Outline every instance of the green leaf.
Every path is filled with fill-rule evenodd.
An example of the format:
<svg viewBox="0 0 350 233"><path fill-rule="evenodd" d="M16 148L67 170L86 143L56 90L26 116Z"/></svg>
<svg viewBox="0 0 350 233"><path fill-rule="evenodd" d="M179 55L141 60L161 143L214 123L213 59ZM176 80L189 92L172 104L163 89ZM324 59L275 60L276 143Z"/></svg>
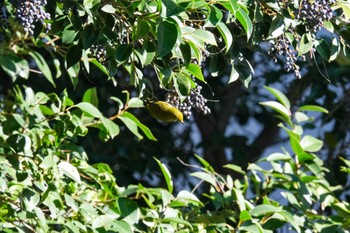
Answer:
<svg viewBox="0 0 350 233"><path fill-rule="evenodd" d="M109 230L111 227L113 223L114 218L113 220L112 216L108 215L99 215L101 216L97 216L91 223L92 228L96 229L97 228L103 227L104 229Z"/></svg>
<svg viewBox="0 0 350 233"><path fill-rule="evenodd" d="M15 81L17 78L17 68L15 63L13 59L14 56L5 55L1 55L0 58L0 64L3 70L11 77L12 81Z"/></svg>
<svg viewBox="0 0 350 233"><path fill-rule="evenodd" d="M22 193L23 197L24 204L26 208L25 210L29 212L33 211L35 207L39 204L40 200L40 196L38 192L28 189L24 189Z"/></svg>
<svg viewBox="0 0 350 233"><path fill-rule="evenodd" d="M257 206L250 211L251 215L256 216L260 216L268 214L280 212L282 209L282 207L278 207L268 204L262 204Z"/></svg>
<svg viewBox="0 0 350 233"><path fill-rule="evenodd" d="M313 45L313 42L310 34L306 34L305 32L301 38L299 45L298 52L298 56L302 55L308 52L312 49Z"/></svg>
<svg viewBox="0 0 350 233"><path fill-rule="evenodd" d="M127 119L131 120L134 123L131 125L135 124L138 128L139 127L149 140L157 141L157 140L152 133L148 127L143 124L133 115L129 112L124 112L121 117L123 117L124 120ZM139 136L139 139L141 139L143 138L138 132L138 130L136 130L137 133L137 135L135 134L136 136L138 135L141 136L141 138ZM132 126L131 126L133 130L135 130L133 127L135 126ZM126 123L123 120L124 124ZM130 125L130 122L129 123ZM134 133L133 131L132 132Z"/></svg>
<svg viewBox="0 0 350 233"><path fill-rule="evenodd" d="M101 11L112 14L116 12L116 10L112 5L108 4L104 5L101 9Z"/></svg>
<svg viewBox="0 0 350 233"><path fill-rule="evenodd" d="M217 29L218 29L221 35L224 40L225 44L225 52L228 53L228 52L231 47L233 43L233 37L231 32L227 26L223 22L219 22L217 25Z"/></svg>
<svg viewBox="0 0 350 233"><path fill-rule="evenodd" d="M274 153L266 157L266 161L289 161L293 158L289 155L280 153Z"/></svg>
<svg viewBox="0 0 350 233"><path fill-rule="evenodd" d="M192 29L185 33L184 31L184 38L189 40L191 41L198 46L204 48L204 43L205 43L216 46L217 45L216 40L214 34L208 31L201 29L194 30Z"/></svg>
<svg viewBox="0 0 350 233"><path fill-rule="evenodd" d="M301 106L298 110L299 111L311 111L320 112L328 114L329 113L328 110L322 107L313 105L303 105L305 106Z"/></svg>
<svg viewBox="0 0 350 233"><path fill-rule="evenodd" d="M68 25L68 26L64 28L62 36L62 43L65 44L71 44L74 40L76 36L78 33L78 32L74 30L72 25Z"/></svg>
<svg viewBox="0 0 350 233"><path fill-rule="evenodd" d="M288 109L283 105L277 102L273 101L268 101L264 102L260 102L261 105L267 106L273 109L283 116L286 120L289 120L290 118L291 113L290 113L289 109Z"/></svg>
<svg viewBox="0 0 350 233"><path fill-rule="evenodd" d="M80 45L78 44L79 45L74 45L70 46L66 54L66 63L67 68L69 68L77 63L81 60L82 56L82 49Z"/></svg>
<svg viewBox="0 0 350 233"><path fill-rule="evenodd" d="M247 13L241 8L239 8L236 12L235 16L242 25L244 29L246 31L247 37L247 41L250 38L253 31L253 25Z"/></svg>
<svg viewBox="0 0 350 233"><path fill-rule="evenodd" d="M290 103L287 97L280 91L274 88L265 86L263 87L266 89L277 98L279 102L283 105L290 111Z"/></svg>
<svg viewBox="0 0 350 233"><path fill-rule="evenodd" d="M137 22L136 29L133 33L133 40L135 41L144 38L150 31L150 25L147 21L140 18L139 19Z"/></svg>
<svg viewBox="0 0 350 233"><path fill-rule="evenodd" d="M142 140L143 138L143 136L139 133L138 129L137 124L135 121L135 118L131 117L130 119L130 115L126 114L128 112L124 112L121 116L118 117L127 127L138 139L138 140Z"/></svg>
<svg viewBox="0 0 350 233"><path fill-rule="evenodd" d="M89 88L91 89L86 90L83 96L83 100L82 101L84 102L91 103L93 106L98 107L98 103L97 88L95 87L93 88Z"/></svg>
<svg viewBox="0 0 350 233"><path fill-rule="evenodd" d="M30 51L29 54L34 60L37 65L39 69L49 82L55 87L55 84L52 77L51 71L46 61L38 52L34 51Z"/></svg>
<svg viewBox="0 0 350 233"><path fill-rule="evenodd" d="M285 27L284 22L284 18L282 16L278 16L274 18L271 24L268 35L269 35L267 39L271 39L276 38L284 33L284 29Z"/></svg>
<svg viewBox="0 0 350 233"><path fill-rule="evenodd" d="M242 211L246 210L246 205L245 201L246 202L242 192L241 190L234 188L233 189L237 203L239 207L240 211Z"/></svg>
<svg viewBox="0 0 350 233"><path fill-rule="evenodd" d="M11 77L12 81L15 81L18 75L19 76L23 78L26 79L29 77L29 65L27 61L26 60L11 53L7 54L2 54L0 57L0 65L7 74Z"/></svg>
<svg viewBox="0 0 350 233"><path fill-rule="evenodd" d="M140 210L135 202L130 199L126 198L118 198L117 203L120 210L121 216L123 217L123 221L124 221L130 224L135 224L139 222L140 220Z"/></svg>
<svg viewBox="0 0 350 233"><path fill-rule="evenodd" d="M123 221L114 221L113 224L114 228L118 231L116 232L127 233L133 233L131 226L127 223Z"/></svg>
<svg viewBox="0 0 350 233"><path fill-rule="evenodd" d="M310 152L315 152L319 151L322 147L324 142L310 135L306 135L306 136L302 138L300 144L303 149L304 150Z"/></svg>
<svg viewBox="0 0 350 233"><path fill-rule="evenodd" d="M94 117L99 118L99 119L103 117L102 113L94 106L91 103L83 102L82 103L76 104L75 107L79 108L79 109L88 114Z"/></svg>
<svg viewBox="0 0 350 233"><path fill-rule="evenodd" d="M321 39L316 40L315 43L316 51L320 54L323 59L328 60L330 60L329 59L331 55L331 47L327 40L321 38Z"/></svg>
<svg viewBox="0 0 350 233"><path fill-rule="evenodd" d="M164 7L166 11L166 16L169 17L173 15L177 15L182 12L186 10L184 8L180 6L175 3L177 1L169 0L162 0L163 5L163 9Z"/></svg>
<svg viewBox="0 0 350 233"><path fill-rule="evenodd" d="M315 156L307 152L301 152L297 153L297 155L299 163L304 163L304 162L313 160L315 157Z"/></svg>
<svg viewBox="0 0 350 233"><path fill-rule="evenodd" d="M241 211L241 212L239 216L240 221L242 222L247 221L252 219L252 218L248 210L245 210Z"/></svg>
<svg viewBox="0 0 350 233"><path fill-rule="evenodd" d="M209 25L213 27L216 27L218 23L220 23L223 17L223 14L221 10L214 5L209 5L209 17L208 15L207 21L205 25Z"/></svg>
<svg viewBox="0 0 350 233"><path fill-rule="evenodd" d="M239 10L239 6L237 2L237 0L232 0L228 1L230 2L231 9L232 9L232 13L235 13L233 11L235 11Z"/></svg>
<svg viewBox="0 0 350 233"><path fill-rule="evenodd" d="M145 43L143 45L144 52L146 53L145 58L144 64L145 66L149 64L153 61L154 58L156 53L156 49L154 44L148 41L145 41Z"/></svg>
<svg viewBox="0 0 350 233"><path fill-rule="evenodd" d="M12 59L15 63L16 69L16 74L21 77L25 79L28 79L30 71L29 65L27 61L27 60L24 59L16 56L15 55ZM11 58L7 58L10 59L11 59Z"/></svg>
<svg viewBox="0 0 350 233"><path fill-rule="evenodd" d="M199 80L205 83L206 83L206 82L202 73L202 71L200 67L197 64L191 63L190 64L186 66L186 69L195 77Z"/></svg>
<svg viewBox="0 0 350 233"><path fill-rule="evenodd" d="M130 99L127 104L128 108L139 108L144 107L143 101L141 99L134 97Z"/></svg>
<svg viewBox="0 0 350 233"><path fill-rule="evenodd" d="M217 187L217 185L215 177L211 174L204 172L194 172L189 174L192 175L190 176L196 177L207 182L213 186L213 187Z"/></svg>
<svg viewBox="0 0 350 233"><path fill-rule="evenodd" d="M346 20L349 21L350 19L350 2L346 1L341 1L337 2L337 4L338 5L342 8L343 12L343 14Z"/></svg>
<svg viewBox="0 0 350 233"><path fill-rule="evenodd" d="M241 167L237 165L233 164L229 164L222 166L229 169L230 169L236 172L244 175L246 174L245 171L243 171Z"/></svg>
<svg viewBox="0 0 350 233"><path fill-rule="evenodd" d="M157 38L157 52L159 57L162 57L168 54L174 47L178 38L180 37L181 33L177 24L174 20L169 19L160 23L158 26L157 33L158 31Z"/></svg>
<svg viewBox="0 0 350 233"><path fill-rule="evenodd" d="M192 230L193 228L191 224L192 223L190 223L187 221L186 220L175 217L166 217L168 218L164 218L162 222L165 223L176 223L181 224L188 227Z"/></svg>
<svg viewBox="0 0 350 233"><path fill-rule="evenodd" d="M208 172L213 173L215 172L213 167L203 158L196 154L194 154L194 155L199 162L204 166L205 170L210 171Z"/></svg>
<svg viewBox="0 0 350 233"><path fill-rule="evenodd" d="M108 76L109 76L109 73L105 66L104 66L95 59L91 59L90 62L96 66L98 68L105 74ZM79 64L78 62L77 64Z"/></svg>
<svg viewBox="0 0 350 233"><path fill-rule="evenodd" d="M98 31L95 30L93 24L88 24L80 33L80 38L82 42L83 48L86 49L90 48L97 40L99 35Z"/></svg>
<svg viewBox="0 0 350 233"><path fill-rule="evenodd" d="M232 63L230 76L229 79L228 84L232 83L233 82L234 82L239 79L240 74L239 73L235 68L235 67L234 63Z"/></svg>
<svg viewBox="0 0 350 233"><path fill-rule="evenodd" d="M270 231L264 230L262 226L258 223L254 223L250 224L246 226L241 226L239 229L240 232L255 233L271 233Z"/></svg>
<svg viewBox="0 0 350 233"><path fill-rule="evenodd" d="M110 137L112 139L118 135L119 135L120 131L119 126L111 120L107 118L103 117L102 120L103 126L104 126L106 131Z"/></svg>
<svg viewBox="0 0 350 233"><path fill-rule="evenodd" d="M310 120L310 117L309 117L305 114L302 112L295 112L294 117L298 123Z"/></svg>
<svg viewBox="0 0 350 233"><path fill-rule="evenodd" d="M171 174L165 164L161 163L158 159L154 158L158 164L161 169L162 172L166 182L168 189L169 193L172 193L173 191L174 186L173 183L172 179Z"/></svg>
<svg viewBox="0 0 350 233"><path fill-rule="evenodd" d="M64 195L64 198L67 206L71 208L75 211L78 212L79 210L79 206L78 204L72 196L67 194L66 192Z"/></svg>
<svg viewBox="0 0 350 233"><path fill-rule="evenodd" d="M177 198L177 199L181 200L185 200L190 201L193 203L194 202L198 204L201 204L202 206L202 203L194 194L189 192L190 191L184 190L182 190L178 193Z"/></svg>
<svg viewBox="0 0 350 233"><path fill-rule="evenodd" d="M132 46L129 44L120 44L116 49L116 59L119 63L123 63L127 61L130 57L132 52Z"/></svg>
<svg viewBox="0 0 350 233"><path fill-rule="evenodd" d="M202 53L198 47L197 46L199 45L194 43L190 40L189 40L185 42L190 46L191 50L191 58L193 55L195 59L196 57L197 61L202 61ZM205 45L200 45L203 46ZM185 35L184 36L185 38Z"/></svg>
<svg viewBox="0 0 350 233"><path fill-rule="evenodd" d="M184 60L184 64L186 65L190 64L192 56L191 51L191 46L186 42L182 43L181 43L179 48L180 48L181 53Z"/></svg>
<svg viewBox="0 0 350 233"><path fill-rule="evenodd" d="M77 182L80 183L81 181L80 175L76 167L75 167L71 164L67 162L63 161L61 161L58 165L58 167L64 175L68 176L68 177Z"/></svg>
<svg viewBox="0 0 350 233"><path fill-rule="evenodd" d="M189 77L183 73L175 73L175 77L173 79L175 88L180 97L184 98L190 94L191 88L191 82L190 77Z"/></svg>
<svg viewBox="0 0 350 233"><path fill-rule="evenodd" d="M49 230L48 223L47 225L47 220L44 213L43 212L39 207L35 207L34 210L35 215L37 216L38 222L40 226L41 230L43 230L43 232L48 232Z"/></svg>

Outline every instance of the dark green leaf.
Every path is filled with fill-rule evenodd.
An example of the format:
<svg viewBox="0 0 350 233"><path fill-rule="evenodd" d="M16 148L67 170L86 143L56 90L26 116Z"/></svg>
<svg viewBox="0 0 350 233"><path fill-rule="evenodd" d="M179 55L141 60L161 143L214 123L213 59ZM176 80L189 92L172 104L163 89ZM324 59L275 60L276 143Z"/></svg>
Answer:
<svg viewBox="0 0 350 233"><path fill-rule="evenodd" d="M149 128L143 124L133 115L129 112L124 112L122 116L131 120L135 123L137 127L139 127L146 136L149 139L154 141L158 141L157 140L153 135ZM139 139L142 139L142 135L141 138Z"/></svg>
<svg viewBox="0 0 350 233"><path fill-rule="evenodd" d="M89 48L97 41L99 34L96 30L95 32L94 26L92 24L88 24L80 33L80 36L82 43L84 49L88 49Z"/></svg>
<svg viewBox="0 0 350 233"><path fill-rule="evenodd" d="M40 196L38 192L28 189L24 189L22 194L23 196L24 203L26 208L26 211L30 212L34 210L35 207L39 204L40 200Z"/></svg>
<svg viewBox="0 0 350 233"><path fill-rule="evenodd" d="M67 44L69 44L73 42L75 38L78 33L79 32L77 32L73 29L72 25L69 25L65 28L64 28L62 36L62 43Z"/></svg>
<svg viewBox="0 0 350 233"><path fill-rule="evenodd" d="M33 58L39 69L49 82L54 86L55 86L55 84L52 77L51 71L45 59L39 53L35 51L31 51L30 53L29 51L29 55Z"/></svg>
<svg viewBox="0 0 350 233"><path fill-rule="evenodd" d="M223 14L221 10L214 5L209 5L210 12L208 17L207 19L207 23L205 24L209 24L212 27L216 27L221 21L223 17Z"/></svg>
<svg viewBox="0 0 350 233"><path fill-rule="evenodd" d="M116 59L119 63L123 63L127 61L129 58L132 52L132 46L129 44L122 44L118 46L116 50Z"/></svg>
<svg viewBox="0 0 350 233"><path fill-rule="evenodd" d="M158 26L157 33L158 31L157 38L157 52L159 57L162 57L168 54L174 47L178 38L180 37L181 33L177 24L174 20L169 19L160 23Z"/></svg>
<svg viewBox="0 0 350 233"><path fill-rule="evenodd" d="M67 68L69 68L80 61L82 57L82 49L80 45L74 45L70 46L67 52L66 56Z"/></svg>
<svg viewBox="0 0 350 233"><path fill-rule="evenodd" d="M183 73L175 73L175 77L173 79L175 88L177 92L181 98L184 98L190 94L191 86L191 84L190 77L189 77Z"/></svg>

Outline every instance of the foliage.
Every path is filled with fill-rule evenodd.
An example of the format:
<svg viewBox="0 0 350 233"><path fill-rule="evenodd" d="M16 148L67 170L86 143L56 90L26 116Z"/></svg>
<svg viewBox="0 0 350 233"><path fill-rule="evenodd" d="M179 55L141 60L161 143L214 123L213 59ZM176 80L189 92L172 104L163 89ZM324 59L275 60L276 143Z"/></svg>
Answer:
<svg viewBox="0 0 350 233"><path fill-rule="evenodd" d="M266 88L278 101L265 101L260 104L275 110L289 142L289 148L265 157L256 163L251 162L246 169L236 164L226 164L227 176L201 157L196 156L199 165L187 165L197 170L190 174L200 180L198 186L204 182L211 188L199 194L181 189L176 191L170 167L160 160L155 159L163 175L167 189L157 187L149 188L139 184L118 185L109 165L102 163L90 165L82 141L95 131L102 141L126 137L125 128L138 139L157 140L153 133L135 113L149 103L174 104L168 108L177 119L189 118L194 108L205 114L213 112L208 106L210 102L199 92L212 81L209 77L221 77L227 85L239 80L245 87L249 87L253 77L259 70L252 62L258 53L269 55L302 81L312 69L305 65L314 62L318 74L329 80L329 74L317 64L335 61L342 65L349 65L349 1L303 1L165 0L103 1L99 0L55 1L16 1L0 1L0 54L1 80L9 93L0 94L0 230L7 232L269 232L286 227L298 232L349 232L350 205L339 196L342 186L332 186L327 178L327 167L319 155L324 141L304 132L313 120L308 111L327 113L326 108L309 104L293 110L294 101L273 87ZM113 90L107 94L97 88L78 87L84 78L96 77ZM345 176L349 174L349 162L345 156L339 170ZM102 101L114 106L106 110L101 108L99 93L104 93ZM169 117L158 117L165 111L156 114L157 118L169 121ZM337 146L327 140L327 145L334 150ZM314 9L313 14L306 14L309 8ZM314 95L311 102L321 96Z"/></svg>
<svg viewBox="0 0 350 233"><path fill-rule="evenodd" d="M65 92L62 97L40 93L34 94L31 88L26 88L25 95L19 90L14 91L12 96L4 101L1 107L1 172L1 230L7 232L46 232L51 231L70 232L175 232L205 232L210 231L229 232L238 230L244 232L269 232L288 224L297 232L322 232L326 229L335 232L344 232L349 226L350 205L338 199L335 193L340 187L331 187L325 178L327 170L315 153L320 150L323 142L310 135L304 135L302 123L312 120L304 111L328 112L319 106L302 106L292 115L288 99L277 89L268 88L280 102L270 101L261 103L276 110L285 123L280 125L289 135L292 154L286 151L274 153L264 158L259 162L268 162L272 169L265 169L257 164L251 163L245 172L235 164L229 164L224 167L244 175L243 179L234 180L230 175L223 176L215 172L209 163L197 156L203 168L195 166L200 171L192 172L192 176L208 183L211 187L209 193L197 198L193 193L183 190L174 195L171 175L167 167L157 160L165 178L168 189L156 188L147 188L140 185L118 186L108 165L102 164L89 165L83 148L77 145L77 137L86 135L86 127L92 127L97 124L105 125L108 120L104 118L88 103L74 105ZM274 199L273 192L279 192L288 203L283 205ZM349 161L345 160L343 172L348 172ZM101 132L105 133L105 127L100 127ZM91 124L92 119L99 123ZM337 213L326 211L330 209Z"/></svg>

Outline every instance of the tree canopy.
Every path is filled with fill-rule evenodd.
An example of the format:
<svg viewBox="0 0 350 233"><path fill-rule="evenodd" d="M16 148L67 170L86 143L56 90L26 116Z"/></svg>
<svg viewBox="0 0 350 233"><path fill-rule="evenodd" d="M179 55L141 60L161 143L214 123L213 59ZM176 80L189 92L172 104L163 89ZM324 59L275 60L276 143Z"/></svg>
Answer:
<svg viewBox="0 0 350 233"><path fill-rule="evenodd" d="M348 176L350 172L349 136L350 91L348 71L350 67L350 1L331 0L259 1L216 0L73 0L2 0L0 7L0 230L6 232L270 232L287 228L296 232L348 232L350 215Z"/></svg>

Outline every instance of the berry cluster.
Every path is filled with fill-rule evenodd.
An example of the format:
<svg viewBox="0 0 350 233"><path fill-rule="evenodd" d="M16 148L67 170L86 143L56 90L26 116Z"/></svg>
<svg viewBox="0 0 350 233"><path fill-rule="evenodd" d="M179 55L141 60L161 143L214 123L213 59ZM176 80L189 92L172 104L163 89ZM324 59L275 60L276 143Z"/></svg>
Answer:
<svg viewBox="0 0 350 233"><path fill-rule="evenodd" d="M106 48L102 45L95 45L91 46L90 50L92 54L97 60L99 63L103 63L106 62L107 58L107 53Z"/></svg>
<svg viewBox="0 0 350 233"><path fill-rule="evenodd" d="M276 42L271 47L268 52L269 55L273 57L274 61L277 62L277 60L276 56L282 57L285 61L286 68L287 72L292 71L290 70L294 71L295 75L297 78L301 78L300 69L299 65L296 64L298 57L296 56L297 52L294 49L289 40L288 40L283 37L279 37L281 38L277 38Z"/></svg>
<svg viewBox="0 0 350 233"><path fill-rule="evenodd" d="M202 86L197 85L196 88L192 89L189 95L185 100L181 102L179 97L175 90L171 90L171 91L167 93L165 98L168 103L172 105L178 109L183 113L184 117L188 119L191 117L192 113L192 109L194 109L198 112L200 112L205 115L211 113L210 109L206 106L207 100L203 96L201 93Z"/></svg>
<svg viewBox="0 0 350 233"><path fill-rule="evenodd" d="M50 14L45 11L44 7L47 3L47 1L45 0L18 0L12 2L16 2L16 12L15 10L16 19L20 22L23 27L25 32L29 33L29 35L33 35L34 33L35 23L39 23L43 25L44 26L46 30L50 30L51 25L45 22L45 20L50 20Z"/></svg>
<svg viewBox="0 0 350 233"><path fill-rule="evenodd" d="M297 15L297 18L303 20L308 30L313 31L311 32L316 32L323 26L323 22L331 19L333 15L333 12L330 5L335 4L335 0L316 0L312 1L306 0L302 0L300 3L299 11Z"/></svg>

